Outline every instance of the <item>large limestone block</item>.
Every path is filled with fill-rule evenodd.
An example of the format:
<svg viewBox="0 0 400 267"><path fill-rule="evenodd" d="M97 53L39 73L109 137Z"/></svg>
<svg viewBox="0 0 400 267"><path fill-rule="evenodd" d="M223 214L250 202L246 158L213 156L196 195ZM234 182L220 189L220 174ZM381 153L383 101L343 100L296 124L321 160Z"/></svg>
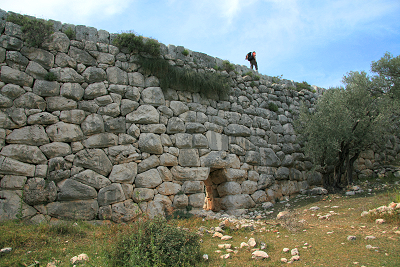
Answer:
<svg viewBox="0 0 400 267"><path fill-rule="evenodd" d="M152 154L161 154L163 153L163 149L160 136L152 133L141 133L139 139L139 148L142 152L146 152Z"/></svg>
<svg viewBox="0 0 400 267"><path fill-rule="evenodd" d="M290 180L294 180L299 181L303 180L303 176L302 172L296 169L292 168L291 167L289 174L289 176Z"/></svg>
<svg viewBox="0 0 400 267"><path fill-rule="evenodd" d="M227 195L237 195L242 193L242 190L240 184L236 182L226 182L221 184L216 188L220 197L223 197Z"/></svg>
<svg viewBox="0 0 400 267"><path fill-rule="evenodd" d="M137 168L137 172L140 173L141 173L153 168L157 168L160 164L160 160L156 155L152 155L144 160L138 164Z"/></svg>
<svg viewBox="0 0 400 267"><path fill-rule="evenodd" d="M43 126L39 125L35 125L31 126L28 126L21 128L13 130L6 138L6 142L10 143L19 144L34 145L38 146L43 145L49 143L49 138L46 133Z"/></svg>
<svg viewBox="0 0 400 267"><path fill-rule="evenodd" d="M128 122L140 124L158 124L159 122L159 114L155 108L153 106L149 105L141 105L134 111L126 115L126 121Z"/></svg>
<svg viewBox="0 0 400 267"><path fill-rule="evenodd" d="M219 151L228 150L228 136L212 131L208 131L206 134L207 139L208 141L208 145L211 150L215 150Z"/></svg>
<svg viewBox="0 0 400 267"><path fill-rule="evenodd" d="M21 215L23 219L35 215L37 212L37 210L23 202L20 196L20 191L8 190L0 190L0 221L15 220Z"/></svg>
<svg viewBox="0 0 400 267"><path fill-rule="evenodd" d="M2 66L1 69L1 80L5 82L6 83L16 84L22 86L32 87L33 81L33 77L25 73L7 66Z"/></svg>
<svg viewBox="0 0 400 267"><path fill-rule="evenodd" d="M171 172L175 180L184 181L203 181L207 179L209 175L210 171L210 168L206 167L187 167L175 166L171 168Z"/></svg>
<svg viewBox="0 0 400 267"><path fill-rule="evenodd" d="M106 177L97 173L94 171L88 169L73 176L72 179L73 179L82 183L90 186L93 187L98 190L107 186L111 184L111 181Z"/></svg>
<svg viewBox="0 0 400 267"><path fill-rule="evenodd" d="M45 50L33 47L28 47L26 46L21 49L21 53L29 59L38 63L46 69L48 70L53 67L54 63L54 55L51 53Z"/></svg>
<svg viewBox="0 0 400 267"><path fill-rule="evenodd" d="M60 84L56 81L36 80L33 87L33 92L38 95L43 97L52 96L58 96L60 93Z"/></svg>
<svg viewBox="0 0 400 267"><path fill-rule="evenodd" d="M0 38L0 46L8 50L20 50L23 46L23 42L21 39L7 35L1 35Z"/></svg>
<svg viewBox="0 0 400 267"><path fill-rule="evenodd" d="M322 174L318 172L314 171L314 172L309 173L306 178L308 183L310 186L315 185L322 185Z"/></svg>
<svg viewBox="0 0 400 267"><path fill-rule="evenodd" d="M188 111L189 111L189 109L187 105L180 101L171 101L170 104L170 108L173 112L175 117L176 116L180 116L179 115Z"/></svg>
<svg viewBox="0 0 400 267"><path fill-rule="evenodd" d="M49 71L53 73L54 73L57 78L57 81L67 83L82 83L84 82L84 78L73 69L68 67L63 68L57 67L59 68L54 68Z"/></svg>
<svg viewBox="0 0 400 267"><path fill-rule="evenodd" d="M161 184L162 182L161 176L157 170L158 169L151 169L147 171L139 174L137 175L135 180L135 184L137 188L154 188Z"/></svg>
<svg viewBox="0 0 400 267"><path fill-rule="evenodd" d="M172 204L174 208L181 209L182 209L188 206L189 202L189 199L187 195L183 194L179 194L174 196L173 204Z"/></svg>
<svg viewBox="0 0 400 267"><path fill-rule="evenodd" d="M257 184L257 189L259 190L263 190L270 187L275 181L275 179L273 175L269 174L261 174L259 177Z"/></svg>
<svg viewBox="0 0 400 267"><path fill-rule="evenodd" d="M61 96L77 101L79 101L81 100L83 96L85 91L79 83L65 83L61 86L60 91Z"/></svg>
<svg viewBox="0 0 400 267"><path fill-rule="evenodd" d="M251 196L255 203L259 204L267 201L267 195L265 191L264 190L260 190L255 192L251 195Z"/></svg>
<svg viewBox="0 0 400 267"><path fill-rule="evenodd" d="M162 195L167 195L165 196L172 195L176 195L181 189L181 185L175 183L169 182L163 182L162 184L157 187L157 191Z"/></svg>
<svg viewBox="0 0 400 267"><path fill-rule="evenodd" d="M134 201L138 203L153 200L154 196L154 191L153 189L145 188L135 188L133 191L133 195L132 197Z"/></svg>
<svg viewBox="0 0 400 267"><path fill-rule="evenodd" d="M107 89L105 86L104 82L97 82L89 85L85 90L84 94L84 98L87 99L91 100L104 95L107 95Z"/></svg>
<svg viewBox="0 0 400 267"><path fill-rule="evenodd" d="M96 218L99 208L98 202L95 200L74 200L76 201L54 202L50 203L46 206L48 215L58 218L62 219L71 220L92 220Z"/></svg>
<svg viewBox="0 0 400 267"><path fill-rule="evenodd" d="M27 177L23 176L7 175L5 175L1 180L0 184L0 188L5 189L13 189L11 190L18 189L23 189L24 186L27 180Z"/></svg>
<svg viewBox="0 0 400 267"><path fill-rule="evenodd" d="M196 148L208 148L208 142L207 137L201 134L194 134L193 137L193 147Z"/></svg>
<svg viewBox="0 0 400 267"><path fill-rule="evenodd" d="M129 162L131 163L127 163L116 165L114 165L109 177L110 181L114 183L127 183L131 184L133 183L137 173L137 164L133 162Z"/></svg>
<svg viewBox="0 0 400 267"><path fill-rule="evenodd" d="M105 127L103 119L101 115L97 114L89 114L83 122L82 121L81 128L82 130L85 135L91 135L104 132L105 131Z"/></svg>
<svg viewBox="0 0 400 267"><path fill-rule="evenodd" d="M255 206L255 202L253 200L249 195L245 194L241 194L239 195L228 195L222 198L221 199L221 205L222 209L227 210L243 209L247 209L251 208Z"/></svg>
<svg viewBox="0 0 400 267"><path fill-rule="evenodd" d="M70 41L66 34L61 32L56 31L52 34L51 34L49 38L45 40L45 42L41 45L45 48L51 51L61 52L63 53L67 53L70 43Z"/></svg>
<svg viewBox="0 0 400 267"><path fill-rule="evenodd" d="M83 133L81 129L78 125L61 122L58 122L57 124L51 125L46 128L46 131L51 141L56 142L73 142L78 141L83 139Z"/></svg>
<svg viewBox="0 0 400 267"><path fill-rule="evenodd" d="M284 180L289 178L289 168L285 167L279 167L277 170L276 174L275 176L277 180Z"/></svg>
<svg viewBox="0 0 400 267"><path fill-rule="evenodd" d="M113 222L120 223L126 223L134 221L136 217L140 215L142 213L138 205L139 204L134 203L132 199L128 199L123 202L117 203L112 205L112 212L111 219Z"/></svg>
<svg viewBox="0 0 400 267"><path fill-rule="evenodd" d="M90 169L102 175L106 176L111 172L112 168L112 164L111 162L103 150L99 149L86 149L80 151L75 155L74 162L74 166Z"/></svg>
<svg viewBox="0 0 400 267"><path fill-rule="evenodd" d="M58 198L59 201L74 200L78 200L93 199L97 197L97 191L92 187L72 179L66 179L58 184L59 189Z"/></svg>
<svg viewBox="0 0 400 267"><path fill-rule="evenodd" d="M138 102L127 99L123 99L121 100L121 104L120 111L122 116L124 116L132 112L137 108L139 107L139 103Z"/></svg>
<svg viewBox="0 0 400 267"><path fill-rule="evenodd" d="M32 146L20 144L13 144L5 146L1 151L0 154L6 157L9 157L22 162L34 164L42 164L47 162L47 159L40 149L36 146Z"/></svg>
<svg viewBox="0 0 400 267"><path fill-rule="evenodd" d="M186 194L203 193L204 191L204 186L205 186L203 181L185 181L182 186L182 191Z"/></svg>
<svg viewBox="0 0 400 267"><path fill-rule="evenodd" d="M1 94L13 100L19 97L25 93L26 92L21 86L13 84L7 84L1 88Z"/></svg>
<svg viewBox="0 0 400 267"><path fill-rule="evenodd" d="M281 163L280 159L277 156L274 151L270 148L260 148L260 165L265 166L278 167Z"/></svg>
<svg viewBox="0 0 400 267"><path fill-rule="evenodd" d="M175 135L175 145L176 147L181 149L186 148L192 148L193 144L193 136L192 134L184 133L179 133Z"/></svg>
<svg viewBox="0 0 400 267"><path fill-rule="evenodd" d="M27 123L30 124L35 124L48 125L57 123L59 120L60 119L56 116L47 112L41 112L29 116L27 119Z"/></svg>
<svg viewBox="0 0 400 267"><path fill-rule="evenodd" d="M110 133L100 133L91 136L84 140L82 143L86 148L103 148L107 147L116 146L118 143L118 136L114 134Z"/></svg>
<svg viewBox="0 0 400 267"><path fill-rule="evenodd" d="M194 208L202 209L204 205L205 201L205 194L203 193L195 193L197 194L193 194L189 195L188 199L189 201L189 205L190 205Z"/></svg>
<svg viewBox="0 0 400 267"><path fill-rule="evenodd" d="M107 79L107 75L105 71L103 69L95 67L89 67L85 69L85 70L82 74L82 75L86 82L90 83L101 82Z"/></svg>
<svg viewBox="0 0 400 267"><path fill-rule="evenodd" d="M168 120L167 129L167 133L170 134L180 133L184 133L186 129L185 126L184 122L179 118L175 117L173 117Z"/></svg>
<svg viewBox="0 0 400 267"><path fill-rule="evenodd" d="M76 47L72 46L71 45L68 54L69 56L73 58L79 63L81 63L88 66L95 66L96 64L96 59L92 57L89 53Z"/></svg>
<svg viewBox="0 0 400 267"><path fill-rule="evenodd" d="M62 68L67 67L69 67L76 70L77 64L76 60L67 55L68 54L62 53L58 53L56 56L55 61L56 65Z"/></svg>
<svg viewBox="0 0 400 267"><path fill-rule="evenodd" d="M150 219L153 219L157 217L165 217L164 206L160 201L149 201L148 203L146 212Z"/></svg>
<svg viewBox="0 0 400 267"><path fill-rule="evenodd" d="M234 154L230 154L224 151L211 151L211 152L201 157L200 156L201 165L202 167L221 168L240 168L240 162L238 156Z"/></svg>
<svg viewBox="0 0 400 267"><path fill-rule="evenodd" d="M32 178L27 181L24 187L24 192L23 197L26 204L32 205L36 205L55 201L57 197L57 188L54 182L52 181L49 182L42 178Z"/></svg>
<svg viewBox="0 0 400 267"><path fill-rule="evenodd" d="M199 123L189 122L185 124L187 134L188 133L202 133L206 132L206 129L203 124Z"/></svg>
<svg viewBox="0 0 400 267"><path fill-rule="evenodd" d="M160 156L160 165L165 166L174 166L178 165L178 161L177 157L169 153L165 153Z"/></svg>
<svg viewBox="0 0 400 267"><path fill-rule="evenodd" d="M150 105L156 106L160 106L165 104L165 101L163 93L160 87L148 87L142 91L141 96L143 103Z"/></svg>
<svg viewBox="0 0 400 267"><path fill-rule="evenodd" d="M35 173L35 165L33 165L21 162L8 157L0 156L0 173L2 174L6 174L24 176L33 177Z"/></svg>
<svg viewBox="0 0 400 267"><path fill-rule="evenodd" d="M198 149L180 149L178 161L180 166L185 167L199 167L200 165L200 160L199 156Z"/></svg>
<svg viewBox="0 0 400 267"><path fill-rule="evenodd" d="M128 75L129 85L130 85L138 87L144 87L144 78L143 74L139 73L140 72L135 72L133 73L128 73Z"/></svg>
<svg viewBox="0 0 400 267"><path fill-rule="evenodd" d="M251 132L249 128L243 125L237 124L229 124L228 126L224 128L224 133L229 136L238 136L247 137L251 135Z"/></svg>
<svg viewBox="0 0 400 267"><path fill-rule="evenodd" d="M113 84L127 85L128 83L128 74L124 71L117 67L110 67L106 69L107 74L107 78L110 83Z"/></svg>
<svg viewBox="0 0 400 267"><path fill-rule="evenodd" d="M248 180L245 180L241 185L242 189L242 193L244 194L248 194L250 195L254 193L257 189L257 182Z"/></svg>
<svg viewBox="0 0 400 267"><path fill-rule="evenodd" d="M85 113L83 110L79 110L73 109L75 110L65 110L61 111L60 118L60 120L66 123L79 124L81 124L86 117Z"/></svg>
<svg viewBox="0 0 400 267"><path fill-rule="evenodd" d="M53 97L48 97L46 98L47 102L47 110L50 111L54 111L69 110L76 109L78 105L76 101L60 96L57 96Z"/></svg>
<svg viewBox="0 0 400 267"><path fill-rule="evenodd" d="M115 203L120 202L125 200L125 195L123 190L121 184L117 183L113 183L110 185L100 189L98 193L98 202L99 206L104 206Z"/></svg>

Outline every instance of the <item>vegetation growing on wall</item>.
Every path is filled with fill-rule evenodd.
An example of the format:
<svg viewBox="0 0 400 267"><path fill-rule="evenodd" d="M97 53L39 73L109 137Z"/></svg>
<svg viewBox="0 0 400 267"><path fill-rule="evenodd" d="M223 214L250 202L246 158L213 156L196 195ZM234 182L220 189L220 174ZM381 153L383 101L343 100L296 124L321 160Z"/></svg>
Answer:
<svg viewBox="0 0 400 267"><path fill-rule="evenodd" d="M130 32L126 32L118 34L113 41L113 44L119 48L127 48L129 53L136 52L145 52L157 58L160 54L160 45L158 41L154 39L149 38L145 38L142 36L136 34L132 31L128 31Z"/></svg>
<svg viewBox="0 0 400 267"><path fill-rule="evenodd" d="M171 88L176 90L187 91L194 93L199 93L212 98L227 98L230 88L228 78L214 72L205 71L203 72L197 72L191 69L187 69L172 65L166 60L159 58L151 58L139 57L139 63L143 69L143 70L148 71L159 78L161 87L164 89Z"/></svg>
<svg viewBox="0 0 400 267"><path fill-rule="evenodd" d="M33 47L40 47L41 45L54 31L52 22L41 19L34 18L23 15L13 13L7 17L7 21L21 26L21 28L23 35L23 40L29 45Z"/></svg>

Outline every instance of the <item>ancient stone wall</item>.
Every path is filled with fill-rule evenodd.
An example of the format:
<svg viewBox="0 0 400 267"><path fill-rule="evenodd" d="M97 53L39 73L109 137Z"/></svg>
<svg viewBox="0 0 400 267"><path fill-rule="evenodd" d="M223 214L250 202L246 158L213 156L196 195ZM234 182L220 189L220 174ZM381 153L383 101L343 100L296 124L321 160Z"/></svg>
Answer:
<svg viewBox="0 0 400 267"><path fill-rule="evenodd" d="M321 184L321 174L311 171L312 163L305 158L293 129L293 116L298 112L301 101L311 108L318 95L307 91L298 92L288 89L292 82L272 83L272 77L261 75L258 81L245 74L251 70L244 66L235 66L235 71L221 73L232 80L231 96L224 100L208 99L199 94L169 89L161 90L158 78L141 70L135 59L137 55L124 53L111 44L114 35L90 27L65 24L54 21L55 32L41 49L30 47L23 43L21 27L4 20L7 13L0 10L0 141L0 221L19 217L39 222L53 218L90 220L107 219L117 222L130 222L143 212L152 217L176 209L184 209L188 206L201 210L232 211L251 208L259 204L295 194ZM185 57L183 47L161 45L162 56L173 64L198 71L216 71L210 68L222 64L222 60L188 50L189 54ZM63 32L70 27L76 31L76 40L71 40ZM56 76L55 82L44 79L49 72ZM278 107L277 111L269 110L270 102Z"/></svg>

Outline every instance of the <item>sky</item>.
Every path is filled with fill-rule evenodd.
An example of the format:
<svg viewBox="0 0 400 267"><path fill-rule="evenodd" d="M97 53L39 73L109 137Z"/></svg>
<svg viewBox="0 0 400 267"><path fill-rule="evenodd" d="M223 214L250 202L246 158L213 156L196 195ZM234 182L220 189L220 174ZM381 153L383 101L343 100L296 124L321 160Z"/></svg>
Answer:
<svg viewBox="0 0 400 267"><path fill-rule="evenodd" d="M400 55L400 0L163 0L13 0L0 2L0 9L71 24L88 26L114 33L133 31L138 34L156 39L161 43L182 46L190 50L204 53L236 64L249 66L249 62L245 60L245 55L250 51L256 51L259 73L271 76L277 76L297 82L305 81L312 85L327 88L341 86L342 77L351 71L370 71L371 62L379 60L387 51L394 56Z"/></svg>

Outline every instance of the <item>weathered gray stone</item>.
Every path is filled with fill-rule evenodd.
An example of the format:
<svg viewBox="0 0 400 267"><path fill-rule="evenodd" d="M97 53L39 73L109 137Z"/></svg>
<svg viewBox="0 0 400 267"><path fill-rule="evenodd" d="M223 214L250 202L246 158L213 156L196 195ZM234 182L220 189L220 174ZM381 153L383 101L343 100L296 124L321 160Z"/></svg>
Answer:
<svg viewBox="0 0 400 267"><path fill-rule="evenodd" d="M11 107L6 110L6 112L12 121L18 126L15 127L21 127L26 125L27 121L27 119L25 111L23 108L17 108Z"/></svg>
<svg viewBox="0 0 400 267"><path fill-rule="evenodd" d="M9 175L5 175L1 180L0 184L0 188L5 189L13 189L11 190L19 189L23 189L26 182L27 181L27 177L23 176Z"/></svg>
<svg viewBox="0 0 400 267"><path fill-rule="evenodd" d="M237 195L242 193L242 189L239 183L235 182L226 182L221 184L216 188L220 197L223 197L227 195Z"/></svg>
<svg viewBox="0 0 400 267"><path fill-rule="evenodd" d="M41 66L40 64L33 61L30 61L27 67L26 68L25 72L29 75L36 79L43 80L45 79L47 73L48 73L46 69Z"/></svg>
<svg viewBox="0 0 400 267"><path fill-rule="evenodd" d="M238 195L228 195L222 198L221 201L221 207L225 210L244 209L246 209L251 208L255 206L255 202L253 200L249 195L245 194L242 194Z"/></svg>
<svg viewBox="0 0 400 267"><path fill-rule="evenodd" d="M139 148L142 152L146 152L152 154L161 154L163 153L163 149L160 136L152 133L141 133L139 139Z"/></svg>
<svg viewBox="0 0 400 267"><path fill-rule="evenodd" d="M19 97L25 93L25 90L18 85L12 84L7 84L1 88L1 93L5 96L13 100Z"/></svg>
<svg viewBox="0 0 400 267"><path fill-rule="evenodd" d="M59 121L58 117L51 114L47 112L41 112L29 116L27 120L27 123L30 124L38 124L45 125L54 124L58 122Z"/></svg>
<svg viewBox="0 0 400 267"><path fill-rule="evenodd" d="M138 203L141 202L152 200L154 197L154 191L153 189L145 188L135 188L133 192L133 197L132 197L134 201Z"/></svg>
<svg viewBox="0 0 400 267"><path fill-rule="evenodd" d="M45 42L41 45L45 48L51 51L55 51L65 53L67 54L70 43L70 41L66 34L58 31L57 31L52 34L51 34L49 38L45 40Z"/></svg>
<svg viewBox="0 0 400 267"><path fill-rule="evenodd" d="M158 167L160 165L160 161L158 157L155 155L151 155L153 156L148 157L138 164L137 172L140 173L144 172L150 169Z"/></svg>
<svg viewBox="0 0 400 267"><path fill-rule="evenodd" d="M183 133L179 133L175 135L175 145L176 147L181 149L184 148L192 148L193 142L193 136L190 134Z"/></svg>
<svg viewBox="0 0 400 267"><path fill-rule="evenodd" d="M134 182L137 172L137 164L133 162L129 162L131 163L126 163L118 165L114 165L110 174L109 178L111 182L116 183L128 183L132 184Z"/></svg>
<svg viewBox="0 0 400 267"><path fill-rule="evenodd" d="M121 184L117 183L113 183L110 185L100 189L98 193L98 202L99 206L104 206L115 203L120 202L125 200L125 197Z"/></svg>
<svg viewBox="0 0 400 267"><path fill-rule="evenodd" d="M46 98L47 104L47 110L50 111L55 111L70 110L78 108L76 107L78 106L76 101L64 97L58 96L54 96L56 97L48 97Z"/></svg>
<svg viewBox="0 0 400 267"><path fill-rule="evenodd" d="M132 199L128 199L123 202L117 203L112 205L112 214L111 218L113 222L122 223L120 222L126 223L131 222L138 216L142 213L138 205L139 204L134 203Z"/></svg>
<svg viewBox="0 0 400 267"><path fill-rule="evenodd" d="M140 98L140 93L139 88L130 86L128 86L127 88L126 86L126 90L125 97L130 100L138 102Z"/></svg>
<svg viewBox="0 0 400 267"><path fill-rule="evenodd" d="M22 86L26 86L31 87L33 83L33 77L25 73L7 66L2 66L1 69L1 80L7 83L16 84Z"/></svg>
<svg viewBox="0 0 400 267"><path fill-rule="evenodd" d="M85 90L84 95L85 100L86 99L94 99L97 97L105 95L108 93L106 88L104 82L98 82L90 84Z"/></svg>
<svg viewBox="0 0 400 267"><path fill-rule="evenodd" d="M84 90L79 83L63 83L63 85L61 87L60 92L61 96L77 101L81 100L83 96L85 91Z"/></svg>
<svg viewBox="0 0 400 267"><path fill-rule="evenodd" d="M79 63L90 66L95 66L96 64L96 59L91 56L88 52L84 51L73 46L70 46L70 48L68 54L69 56L73 58Z"/></svg>
<svg viewBox="0 0 400 267"><path fill-rule="evenodd" d="M161 184L162 182L161 176L160 176L159 172L155 169L151 169L147 171L139 174L136 176L135 183L136 187L141 188L154 188Z"/></svg>
<svg viewBox="0 0 400 267"><path fill-rule="evenodd" d="M281 180L288 179L289 175L289 169L285 167L279 167L276 173L276 178L277 180Z"/></svg>
<svg viewBox="0 0 400 267"><path fill-rule="evenodd" d="M21 39L7 35L1 35L0 38L0 46L8 50L20 50L23 46L23 42Z"/></svg>
<svg viewBox="0 0 400 267"><path fill-rule="evenodd" d="M274 151L270 148L260 148L260 155L261 159L260 160L260 164L264 166L278 167L279 166L281 162L279 158L276 155Z"/></svg>
<svg viewBox="0 0 400 267"><path fill-rule="evenodd" d="M146 212L150 219L153 219L157 217L165 217L164 206L160 201L149 201L148 203Z"/></svg>
<svg viewBox="0 0 400 267"><path fill-rule="evenodd" d="M315 171L310 173L307 176L307 181L310 186L315 185L322 185L322 174L318 172Z"/></svg>
<svg viewBox="0 0 400 267"><path fill-rule="evenodd" d="M86 170L84 171L79 173L72 177L72 179L76 180L82 183L90 186L93 187L98 190L111 184L110 180L104 176L97 173L91 170Z"/></svg>
<svg viewBox="0 0 400 267"><path fill-rule="evenodd" d="M160 83L157 77L153 76L152 76L145 78L145 87L157 87L161 84Z"/></svg>
<svg viewBox="0 0 400 267"><path fill-rule="evenodd" d="M273 175L265 174L261 174L259 177L257 184L258 184L257 187L258 190L262 190L267 188L271 186L275 181L275 180Z"/></svg>
<svg viewBox="0 0 400 267"><path fill-rule="evenodd" d="M206 167L187 167L175 166L171 168L171 172L173 176L176 180L185 181L203 181L207 179L209 175L210 171L210 168Z"/></svg>
<svg viewBox="0 0 400 267"><path fill-rule="evenodd" d="M185 181L182 186L182 190L185 194L202 193L204 192L204 186L205 186L203 181Z"/></svg>
<svg viewBox="0 0 400 267"><path fill-rule="evenodd" d="M141 73L137 72L133 72L135 73L128 73L129 86L130 85L140 87L144 87L144 77Z"/></svg>
<svg viewBox="0 0 400 267"><path fill-rule="evenodd" d="M85 112L82 110L63 110L65 111L61 111L60 118L63 122L68 123L77 124L81 124L86 117Z"/></svg>
<svg viewBox="0 0 400 267"><path fill-rule="evenodd" d="M176 209L181 209L187 207L189 203L189 199L187 195L183 194L178 194L180 195L175 195L174 198L173 203L173 207L178 208Z"/></svg>
<svg viewBox="0 0 400 267"><path fill-rule="evenodd" d="M156 106L164 105L165 103L165 101L163 93L160 87L148 87L142 91L141 96L142 99L145 104Z"/></svg>
<svg viewBox="0 0 400 267"><path fill-rule="evenodd" d="M173 180L173 177L171 172L169 168L164 166L158 166L157 169L159 172L160 176L164 182L168 182Z"/></svg>
<svg viewBox="0 0 400 267"><path fill-rule="evenodd" d="M110 133L100 133L91 136L81 142L87 148L103 148L112 146L116 146L118 143L118 136L114 134Z"/></svg>
<svg viewBox="0 0 400 267"><path fill-rule="evenodd" d="M3 201L0 201L0 221L13 220L20 218L19 216L21 215L23 219L28 218L36 214L37 210L23 202L20 196L20 191L1 190L0 193L0 197Z"/></svg>
<svg viewBox="0 0 400 267"><path fill-rule="evenodd" d="M55 62L56 66L57 66L61 68L70 67L68 68L76 69L77 65L77 64L76 60L67 55L68 54L63 53L59 53L56 55Z"/></svg>
<svg viewBox="0 0 400 267"><path fill-rule="evenodd" d="M166 128L164 124L147 124L143 125L140 125L141 132L146 133L164 134L166 132Z"/></svg>
<svg viewBox="0 0 400 267"><path fill-rule="evenodd" d="M241 185L243 195L244 194L248 194L250 195L254 193L257 189L257 182L248 180L245 180Z"/></svg>
<svg viewBox="0 0 400 267"><path fill-rule="evenodd" d="M207 140L208 138L208 145L211 150L216 150L220 151L224 150L228 150L228 137L225 135L211 131L208 131L206 134Z"/></svg>
<svg viewBox="0 0 400 267"><path fill-rule="evenodd" d="M80 75L73 69L69 67L65 67L63 68L57 67L59 68L54 68L49 71L53 73L54 73L57 78L57 81L67 83L82 83L84 82L84 78Z"/></svg>
<svg viewBox="0 0 400 267"><path fill-rule="evenodd" d="M234 154L228 154L227 152L223 151L211 151L211 152L204 156L200 157L201 165L202 167L221 168L239 168L240 166L240 162L238 157Z"/></svg>
<svg viewBox="0 0 400 267"><path fill-rule="evenodd" d="M42 125L34 125L32 126L28 126L21 128L13 130L6 138L6 141L9 143L19 144L34 145L38 146L49 143L49 138L46 133Z"/></svg>
<svg viewBox="0 0 400 267"><path fill-rule="evenodd" d="M159 123L159 114L156 109L152 106L148 105L141 105L134 111L126 115L126 121L129 122L141 124L154 124Z"/></svg>
<svg viewBox="0 0 400 267"><path fill-rule="evenodd" d="M163 182L162 184L157 187L157 190L160 194L168 196L169 195L176 195L181 189L181 185L175 183L169 182Z"/></svg>
<svg viewBox="0 0 400 267"><path fill-rule="evenodd" d="M175 116L179 116L179 115L188 111L190 111L189 110L188 106L180 101L171 101L170 104L170 108L173 112Z"/></svg>
<svg viewBox="0 0 400 267"><path fill-rule="evenodd" d="M36 164L42 164L47 162L47 160L45 156L42 152L37 146L33 146L21 144L12 144L6 146L1 150L0 154L6 157L9 157L22 162Z"/></svg>
<svg viewBox="0 0 400 267"><path fill-rule="evenodd" d="M86 117L86 119L82 122L81 126L82 132L86 135L91 135L104 132L105 131L104 122L102 116L101 116L97 114L90 114L90 115Z"/></svg>
<svg viewBox="0 0 400 267"><path fill-rule="evenodd" d="M84 184L78 181L71 179L66 179L58 184L59 190L58 197L58 201L74 200L78 200L93 199L97 197L97 191L92 187Z"/></svg>
<svg viewBox="0 0 400 267"><path fill-rule="evenodd" d="M80 127L78 125L65 123L63 122L58 122L57 124L51 125L46 128L46 131L51 141L56 142L71 142L78 141L83 139L83 134Z"/></svg>
<svg viewBox="0 0 400 267"><path fill-rule="evenodd" d="M127 99L123 99L121 100L121 104L120 111L122 116L124 116L130 113L139 107L139 103L138 102Z"/></svg>
<svg viewBox="0 0 400 267"><path fill-rule="evenodd" d="M21 53L29 59L38 63L42 66L47 70L53 67L54 63L54 55L48 51L33 47L28 47L26 46L21 49Z"/></svg>
<svg viewBox="0 0 400 267"><path fill-rule="evenodd" d="M267 196L265 191L264 190L260 190L255 192L251 195L251 196L255 203L259 204L267 201Z"/></svg>
<svg viewBox="0 0 400 267"><path fill-rule="evenodd" d="M85 70L82 74L82 75L86 82L90 83L101 82L107 79L107 75L105 71L103 69L95 67L89 67L85 69Z"/></svg>
<svg viewBox="0 0 400 267"><path fill-rule="evenodd" d="M160 156L160 165L167 166L174 166L178 165L178 161L177 157L173 155L168 153L165 153Z"/></svg>
<svg viewBox="0 0 400 267"><path fill-rule="evenodd" d="M95 200L74 200L76 201L54 202L50 203L46 206L47 208L48 215L58 218L62 219L71 220L92 220L96 218L99 208L98 202Z"/></svg>
<svg viewBox="0 0 400 267"><path fill-rule="evenodd" d="M202 133L206 132L206 128L200 123L192 123L190 122L185 124L187 134L188 133Z"/></svg>
<svg viewBox="0 0 400 267"><path fill-rule="evenodd" d="M250 136L251 133L249 128L243 125L235 124L229 124L228 126L224 128L224 132L226 135L233 136L241 136L245 137Z"/></svg>
<svg viewBox="0 0 400 267"><path fill-rule="evenodd" d="M100 52L97 58L97 62L100 64L114 65L115 61L115 56L111 54L107 53Z"/></svg>
<svg viewBox="0 0 400 267"><path fill-rule="evenodd" d="M115 84L127 85L128 83L128 74L124 71L117 67L110 67L106 69L107 75L107 79L110 83Z"/></svg>
<svg viewBox="0 0 400 267"><path fill-rule="evenodd" d="M197 149L180 149L180 151L178 161L180 166L185 167L199 167L200 165L200 161L199 154Z"/></svg>
<svg viewBox="0 0 400 267"><path fill-rule="evenodd" d="M77 153L74 159L74 165L76 166L85 168L90 169L102 175L106 176L110 173L112 169L112 165L109 159L103 150L99 149L85 149L87 150L82 150Z"/></svg>
<svg viewBox="0 0 400 267"><path fill-rule="evenodd" d="M205 194L203 193L195 193L197 194L192 194L188 197L189 199L189 205L190 205L194 208L198 208L202 209L204 205L205 198Z"/></svg>
<svg viewBox="0 0 400 267"><path fill-rule="evenodd" d="M57 188L54 182L52 181L49 182L42 178L32 178L27 181L24 187L24 195L23 193L24 202L30 205L36 205L55 201L57 197Z"/></svg>
<svg viewBox="0 0 400 267"><path fill-rule="evenodd" d="M167 131L168 134L183 133L185 132L186 128L184 123L180 118L174 117L168 120Z"/></svg>

